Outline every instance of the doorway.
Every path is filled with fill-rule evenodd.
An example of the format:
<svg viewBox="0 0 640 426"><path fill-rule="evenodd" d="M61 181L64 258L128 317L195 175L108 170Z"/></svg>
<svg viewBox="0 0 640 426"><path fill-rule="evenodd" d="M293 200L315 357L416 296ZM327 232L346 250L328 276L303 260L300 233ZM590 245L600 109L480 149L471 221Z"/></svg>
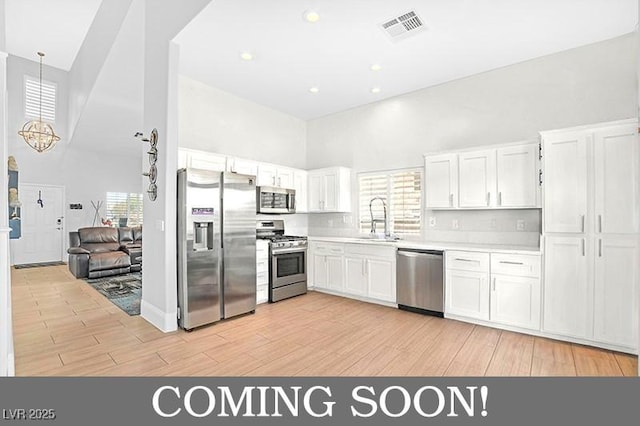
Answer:
<svg viewBox="0 0 640 426"><path fill-rule="evenodd" d="M65 259L64 252L64 210L65 190L64 186L25 183L19 185L19 196L21 203L21 218L22 234L21 238L12 240L13 265L61 261Z"/></svg>

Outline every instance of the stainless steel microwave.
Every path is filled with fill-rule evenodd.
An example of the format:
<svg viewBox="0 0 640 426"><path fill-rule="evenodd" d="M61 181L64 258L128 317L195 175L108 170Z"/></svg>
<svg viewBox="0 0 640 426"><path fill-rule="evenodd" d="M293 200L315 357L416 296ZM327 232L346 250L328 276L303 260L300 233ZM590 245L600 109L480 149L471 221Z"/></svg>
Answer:
<svg viewBox="0 0 640 426"><path fill-rule="evenodd" d="M290 214L295 213L296 205L295 196L295 189L289 189L276 187L260 186L256 190L257 197L256 201L257 209L257 213L268 214Z"/></svg>

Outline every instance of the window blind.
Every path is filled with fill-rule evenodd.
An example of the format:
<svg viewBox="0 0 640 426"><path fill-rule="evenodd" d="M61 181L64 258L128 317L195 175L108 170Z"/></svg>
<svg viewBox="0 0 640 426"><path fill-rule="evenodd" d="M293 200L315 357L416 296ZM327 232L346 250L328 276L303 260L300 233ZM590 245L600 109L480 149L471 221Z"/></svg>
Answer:
<svg viewBox="0 0 640 426"><path fill-rule="evenodd" d="M389 232L401 234L419 234L421 230L422 212L421 188L422 174L419 169L413 169L374 173L361 173L358 178L359 190L359 220L361 232L371 232L371 212L375 219L384 219L384 206L379 200L371 201L377 197L382 198L386 205L389 224ZM381 222L376 224L376 232L383 232L385 226Z"/></svg>
<svg viewBox="0 0 640 426"><path fill-rule="evenodd" d="M38 119L40 116L40 83L38 79L26 76L25 81L25 118ZM42 120L46 122L55 122L56 118L56 84L54 83L43 81L42 84Z"/></svg>
<svg viewBox="0 0 640 426"><path fill-rule="evenodd" d="M143 195L135 193L107 192L106 207L106 218L111 219L114 224L119 224L121 219L126 219L126 226L137 226L143 224Z"/></svg>

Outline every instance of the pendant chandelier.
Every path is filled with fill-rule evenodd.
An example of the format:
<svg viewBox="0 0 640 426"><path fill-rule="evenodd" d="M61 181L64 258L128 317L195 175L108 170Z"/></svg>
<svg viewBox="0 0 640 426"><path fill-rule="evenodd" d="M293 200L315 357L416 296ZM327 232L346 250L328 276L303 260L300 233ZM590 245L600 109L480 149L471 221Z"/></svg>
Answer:
<svg viewBox="0 0 640 426"><path fill-rule="evenodd" d="M48 123L42 121L42 61L45 54L41 52L37 52L38 56L40 56L40 68L39 91L39 116L38 120L32 120L24 124L23 129L17 133L23 137L26 143L32 148L38 152L44 152L50 150L55 146L56 142L60 140L60 137L56 135L52 126Z"/></svg>

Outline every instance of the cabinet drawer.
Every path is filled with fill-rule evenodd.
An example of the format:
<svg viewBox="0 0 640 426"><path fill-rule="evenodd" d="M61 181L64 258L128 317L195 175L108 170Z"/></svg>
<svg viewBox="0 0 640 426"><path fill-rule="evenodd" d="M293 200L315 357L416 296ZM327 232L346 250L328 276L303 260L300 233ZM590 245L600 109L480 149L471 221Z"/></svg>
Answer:
<svg viewBox="0 0 640 426"><path fill-rule="evenodd" d="M268 284L269 280L269 278L268 271L257 271L256 275L256 279L257 285L263 285Z"/></svg>
<svg viewBox="0 0 640 426"><path fill-rule="evenodd" d="M344 251L347 255L353 254L354 255L361 255L369 257L374 257L388 259L396 261L395 260L397 248L393 247L385 247L375 246L371 244L346 244Z"/></svg>
<svg viewBox="0 0 640 426"><path fill-rule="evenodd" d="M256 296L256 302L257 304L266 303L268 300L268 286L259 286L257 287Z"/></svg>
<svg viewBox="0 0 640 426"><path fill-rule="evenodd" d="M344 245L340 244L332 244L316 243L312 243L312 249L316 255L344 255Z"/></svg>
<svg viewBox="0 0 640 426"><path fill-rule="evenodd" d="M260 260L256 262L256 273L267 272L268 272L268 260L264 259L266 260Z"/></svg>
<svg viewBox="0 0 640 426"><path fill-rule="evenodd" d="M488 272L490 259L489 253L458 251L445 251L446 264L446 268L449 269L479 272Z"/></svg>
<svg viewBox="0 0 640 426"><path fill-rule="evenodd" d="M532 277L539 278L541 271L541 260L540 256L530 255L508 254L491 254L491 274L497 274L510 275L515 276Z"/></svg>
<svg viewBox="0 0 640 426"><path fill-rule="evenodd" d="M256 255L258 259L262 257L266 258L267 256L268 258L269 242L267 241L258 239L256 242Z"/></svg>

